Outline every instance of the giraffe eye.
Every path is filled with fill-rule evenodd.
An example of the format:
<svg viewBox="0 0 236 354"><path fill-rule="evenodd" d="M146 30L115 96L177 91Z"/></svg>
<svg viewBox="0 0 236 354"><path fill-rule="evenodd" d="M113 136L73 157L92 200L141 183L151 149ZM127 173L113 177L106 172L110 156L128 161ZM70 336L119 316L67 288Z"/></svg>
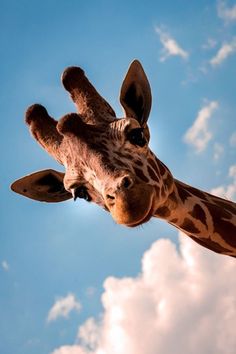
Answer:
<svg viewBox="0 0 236 354"><path fill-rule="evenodd" d="M73 190L72 194L73 194L74 201L78 198L84 199L89 202L90 200L91 202L91 198L88 192L86 187L82 186L78 187L74 189Z"/></svg>
<svg viewBox="0 0 236 354"><path fill-rule="evenodd" d="M131 144L136 145L142 147L144 147L146 144L146 140L144 135L143 128L134 128L136 129L132 129L127 135L127 138Z"/></svg>

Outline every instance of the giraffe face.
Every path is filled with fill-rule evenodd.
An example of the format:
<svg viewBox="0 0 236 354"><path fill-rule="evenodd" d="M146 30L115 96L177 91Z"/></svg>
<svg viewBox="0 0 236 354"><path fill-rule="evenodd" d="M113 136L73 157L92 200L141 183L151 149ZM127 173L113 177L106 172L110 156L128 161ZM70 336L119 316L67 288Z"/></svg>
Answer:
<svg viewBox="0 0 236 354"><path fill-rule="evenodd" d="M65 167L65 174L50 170L41 171L22 178L13 183L12 188L15 192L36 200L51 202L63 201L72 198L83 198L99 205L109 211L116 222L129 226L136 226L149 220L155 213L165 203L173 188L173 177L165 165L157 159L148 147L149 139L149 133L147 122L151 106L151 93L150 86L145 73L139 61L133 61L121 86L120 99L126 117L117 119L113 110L110 106L96 91L80 68L74 67L66 69L62 76L63 85L70 94L77 107L78 114L74 113L66 115L57 122L49 116L45 108L40 105L33 105L26 111L26 122L29 126L32 134L44 149Z"/></svg>
<svg viewBox="0 0 236 354"><path fill-rule="evenodd" d="M66 68L62 76L62 83L76 105L78 113L69 114L57 121L50 117L43 106L36 104L28 108L25 119L33 136L44 149L57 161L65 167L65 173L60 172L49 169L36 172L16 180L11 186L13 191L31 199L47 202L59 202L74 198L82 198L90 202L94 202L110 212L113 218L117 223L132 227L142 224L148 221L153 215L167 220L202 245L217 252L235 256L233 235L235 234L234 215L235 207L232 203L193 188L175 180L169 170L161 161L157 159L148 146L149 140L149 133L147 122L151 106L151 93L150 86L145 73L140 63L136 59L130 66L121 88L120 99L125 114L123 119L117 119L115 113L111 107L98 93L86 77L82 69L75 67ZM222 212L222 206L228 210Z"/></svg>
<svg viewBox="0 0 236 354"><path fill-rule="evenodd" d="M142 128L137 120L132 118L117 119L105 125L91 125L83 123L78 115L72 114L63 119L57 126L62 135L65 126L76 124L79 129L65 132L62 146L64 159L63 163L66 169L64 184L65 189L74 196L74 199L81 198L99 205L110 212L112 216L117 223L132 227L148 221L161 204L165 202L171 190L173 180L169 171L154 155L148 147L149 139L148 128ZM163 178L169 182L163 184Z"/></svg>

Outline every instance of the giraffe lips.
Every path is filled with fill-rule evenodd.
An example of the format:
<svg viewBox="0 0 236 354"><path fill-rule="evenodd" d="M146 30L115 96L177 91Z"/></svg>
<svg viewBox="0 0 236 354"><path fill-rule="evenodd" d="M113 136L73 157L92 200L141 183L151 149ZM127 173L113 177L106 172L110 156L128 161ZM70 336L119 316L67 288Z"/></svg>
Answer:
<svg viewBox="0 0 236 354"><path fill-rule="evenodd" d="M129 227L136 227L141 225L149 221L153 215L154 209L152 204L150 208L148 211L142 219L137 222L137 221L133 223L127 223L126 226Z"/></svg>

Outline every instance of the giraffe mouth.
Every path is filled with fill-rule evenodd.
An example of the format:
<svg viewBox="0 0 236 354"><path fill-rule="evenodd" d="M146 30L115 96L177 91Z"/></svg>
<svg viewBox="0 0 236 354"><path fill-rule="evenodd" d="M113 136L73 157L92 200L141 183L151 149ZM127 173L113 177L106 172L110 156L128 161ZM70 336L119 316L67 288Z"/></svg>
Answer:
<svg viewBox="0 0 236 354"><path fill-rule="evenodd" d="M153 202L152 202L149 209L148 209L147 213L145 213L144 217L138 221L133 222L131 223L127 223L126 226L129 227L133 228L141 225L148 222L152 217L154 213L154 209Z"/></svg>
<svg viewBox="0 0 236 354"><path fill-rule="evenodd" d="M116 222L125 226L130 227L136 227L149 221L154 214L154 209L155 211L154 204L154 196L149 190L147 194L145 199L140 204L140 198L138 198L131 203L124 203L124 200L121 200L121 208L116 209L110 210L113 217ZM121 209L121 213L117 210Z"/></svg>

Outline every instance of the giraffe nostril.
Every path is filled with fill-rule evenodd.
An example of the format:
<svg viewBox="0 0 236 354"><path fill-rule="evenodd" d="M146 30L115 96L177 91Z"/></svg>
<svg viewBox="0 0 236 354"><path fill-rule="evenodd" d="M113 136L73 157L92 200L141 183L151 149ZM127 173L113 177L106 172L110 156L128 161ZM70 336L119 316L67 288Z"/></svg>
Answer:
<svg viewBox="0 0 236 354"><path fill-rule="evenodd" d="M126 191L124 190L128 190L133 184L133 182L132 178L126 175L127 176L121 177L123 178L119 180L114 191L110 191L110 193L105 194L105 198L109 206L114 205L116 202L116 197L121 193Z"/></svg>
<svg viewBox="0 0 236 354"><path fill-rule="evenodd" d="M130 178L128 177L124 177L122 181L122 186L126 189L128 189L132 184L132 182Z"/></svg>
<svg viewBox="0 0 236 354"><path fill-rule="evenodd" d="M107 199L114 200L116 198L114 196L107 194L106 197Z"/></svg>

